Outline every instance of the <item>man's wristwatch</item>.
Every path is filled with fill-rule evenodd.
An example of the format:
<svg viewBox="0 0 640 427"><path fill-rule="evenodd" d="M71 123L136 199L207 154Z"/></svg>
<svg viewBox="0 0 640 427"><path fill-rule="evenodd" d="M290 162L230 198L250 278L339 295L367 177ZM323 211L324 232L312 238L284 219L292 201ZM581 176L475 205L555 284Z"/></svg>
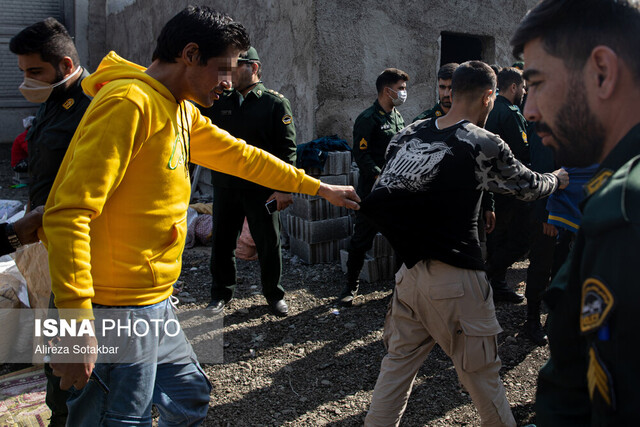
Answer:
<svg viewBox="0 0 640 427"><path fill-rule="evenodd" d="M14 227L12 223L7 223L5 226L5 232L11 246L15 249L17 249L22 246L22 244L19 239L15 231Z"/></svg>

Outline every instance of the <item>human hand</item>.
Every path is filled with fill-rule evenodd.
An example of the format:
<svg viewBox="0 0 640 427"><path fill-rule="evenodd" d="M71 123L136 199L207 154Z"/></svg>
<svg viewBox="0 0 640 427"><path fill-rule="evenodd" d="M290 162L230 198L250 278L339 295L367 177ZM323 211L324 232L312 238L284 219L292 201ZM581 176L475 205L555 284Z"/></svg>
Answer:
<svg viewBox="0 0 640 427"><path fill-rule="evenodd" d="M280 211L284 209L293 203L293 198L292 194L279 192L275 191L267 200L267 203L275 199L277 202L277 210Z"/></svg>
<svg viewBox="0 0 640 427"><path fill-rule="evenodd" d="M322 182L317 194L318 195L324 198L332 204L341 207L345 207L349 209L356 210L360 209L358 202L361 201L355 190L352 186L331 185Z"/></svg>
<svg viewBox="0 0 640 427"><path fill-rule="evenodd" d="M83 389L89 380L97 359L97 353L98 343L95 336L85 334L77 337L66 336L60 339L56 346L61 347L63 346L72 349L78 346L85 348L93 347L97 351L88 351L82 353L84 360L72 363L65 362L62 355L56 356L54 355L50 364L54 375L60 377L60 388L67 391L72 385L78 390Z"/></svg>
<svg viewBox="0 0 640 427"><path fill-rule="evenodd" d="M496 219L495 212L488 210L484 212L484 224L486 234L490 234L495 228L496 223Z"/></svg>
<svg viewBox="0 0 640 427"><path fill-rule="evenodd" d="M565 189L569 184L569 176L567 172L562 168L559 169L552 172L558 179L559 183L558 189Z"/></svg>
<svg viewBox="0 0 640 427"><path fill-rule="evenodd" d="M22 244L27 244L39 241L37 231L42 225L42 218L44 211L44 206L40 206L29 212L22 218L13 223L14 230L18 238Z"/></svg>
<svg viewBox="0 0 640 427"><path fill-rule="evenodd" d="M544 223L542 224L543 230L543 234L547 236L554 237L558 235L558 229L553 225L548 223Z"/></svg>

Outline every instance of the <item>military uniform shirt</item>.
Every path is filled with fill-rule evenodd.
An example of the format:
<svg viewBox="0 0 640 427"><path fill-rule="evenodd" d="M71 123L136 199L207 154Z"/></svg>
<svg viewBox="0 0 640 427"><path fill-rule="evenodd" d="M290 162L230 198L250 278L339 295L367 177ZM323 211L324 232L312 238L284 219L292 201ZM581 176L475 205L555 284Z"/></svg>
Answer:
<svg viewBox="0 0 640 427"><path fill-rule="evenodd" d="M353 137L353 156L360 170L359 195L361 192L368 194L372 185L385 163L385 155L389 142L394 135L404 128L404 121L401 115L395 107L388 114L376 100L373 105L362 112L357 118L354 124Z"/></svg>
<svg viewBox="0 0 640 427"><path fill-rule="evenodd" d="M440 102L438 102L435 106L430 109L423 112L413 119L412 123L417 121L435 117L437 118L445 115L446 114L443 110Z"/></svg>
<svg viewBox="0 0 640 427"><path fill-rule="evenodd" d="M289 101L282 95L275 91L265 88L262 83L258 83L246 96L240 103L241 94L235 90L227 91L214 104L211 108L204 109L203 113L211 119L214 124L236 137L244 140L248 143L269 152L287 163L295 165L296 155L296 133ZM265 188L254 183L229 175L212 171L212 185L226 188L253 189Z"/></svg>
<svg viewBox="0 0 640 427"><path fill-rule="evenodd" d="M498 94L495 101L494 106L487 119L485 129L500 136L506 142L517 159L525 165L530 165L530 160L529 147L527 135L527 122L517 106L512 104L508 99Z"/></svg>
<svg viewBox="0 0 640 427"><path fill-rule="evenodd" d="M65 91L60 93L54 91L48 100L40 105L32 126L27 134L29 165L29 200L32 209L45 204L54 181L71 140L85 112L91 101L84 93L81 86L81 81L90 74L84 69L79 79Z"/></svg>
<svg viewBox="0 0 640 427"><path fill-rule="evenodd" d="M640 365L638 357L640 334L637 324L638 303L640 294L637 265L640 253L640 125L636 125L616 146L603 162L594 176L585 186L587 197L582 204L582 222L572 251L544 297L549 307L548 332L551 357L540 371L536 400L537 425L542 426L629 426L638 424L638 403L640 399Z"/></svg>

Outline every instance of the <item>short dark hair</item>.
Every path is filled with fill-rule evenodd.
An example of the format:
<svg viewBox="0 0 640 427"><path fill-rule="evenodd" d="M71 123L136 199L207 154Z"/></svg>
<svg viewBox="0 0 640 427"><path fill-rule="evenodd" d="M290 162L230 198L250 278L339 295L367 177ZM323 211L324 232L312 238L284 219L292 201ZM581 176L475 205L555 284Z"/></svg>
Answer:
<svg viewBox="0 0 640 427"><path fill-rule="evenodd" d="M40 54L43 61L49 63L57 69L60 62L66 56L70 57L75 67L79 65L79 56L75 45L66 28L58 21L54 18L50 17L44 20L31 25L22 30L10 40L9 47L11 52L17 55L24 55L36 53Z"/></svg>
<svg viewBox="0 0 640 427"><path fill-rule="evenodd" d="M440 67L440 68L437 75L437 79L448 80L452 79L452 76L455 70L459 65L458 63L447 63Z"/></svg>
<svg viewBox="0 0 640 427"><path fill-rule="evenodd" d="M175 63L186 45L192 42L199 46L200 64L205 65L210 58L221 56L228 48L234 47L240 51L247 51L251 45L248 34L245 28L229 16L206 6L188 6L165 24L157 40L156 48L153 53L152 60L159 60L166 63Z"/></svg>
<svg viewBox="0 0 640 427"><path fill-rule="evenodd" d="M470 95L474 96L485 90L490 89L495 91L496 85L496 77L495 73L489 65L481 61L467 61L458 66L452 77L452 97L460 95L465 96Z"/></svg>
<svg viewBox="0 0 640 427"><path fill-rule="evenodd" d="M497 83L499 91L504 91L508 89L512 84L520 85L524 80L522 73L522 71L514 67L503 67L497 75Z"/></svg>
<svg viewBox="0 0 640 427"><path fill-rule="evenodd" d="M625 61L633 71L635 77L640 79L640 56L637 51L640 44L640 5L637 0L543 0L524 17L511 40L514 56L520 59L525 44L540 37L544 50L554 57L562 58L567 68L574 70L581 69L594 48L599 45L606 45Z"/></svg>
<svg viewBox="0 0 640 427"><path fill-rule="evenodd" d="M381 93L385 87L394 84L400 80L409 81L409 75L405 72L396 68L387 68L376 78L376 85L377 93Z"/></svg>
<svg viewBox="0 0 640 427"><path fill-rule="evenodd" d="M500 71L503 68L497 64L491 64L490 66L496 74L497 75Z"/></svg>

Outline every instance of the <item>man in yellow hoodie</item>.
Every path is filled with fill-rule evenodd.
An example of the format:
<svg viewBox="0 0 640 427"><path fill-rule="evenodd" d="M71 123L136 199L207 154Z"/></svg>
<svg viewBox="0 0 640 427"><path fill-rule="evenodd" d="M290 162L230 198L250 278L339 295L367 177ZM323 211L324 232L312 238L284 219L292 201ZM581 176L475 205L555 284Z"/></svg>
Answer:
<svg viewBox="0 0 640 427"><path fill-rule="evenodd" d="M133 317L150 313L162 319L176 319L168 300L181 270L181 257L186 237L186 212L190 196L189 161L283 191L320 195L336 205L358 210L359 200L352 187L326 185L263 151L249 145L211 124L189 100L208 108L228 84L239 54L251 46L246 30L230 18L207 7L189 6L169 21L160 34L151 65L147 69L122 59L112 52L104 58L97 71L83 82L84 91L94 98L77 130L55 181L45 209L44 228L48 245L53 293L62 319L93 319L93 308L126 307ZM143 355L153 354L152 363L102 363L90 354L76 363L52 363L55 374L61 376L61 388L71 388L68 425L92 425L97 422L151 425L151 404L157 405L163 421L178 425L195 425L202 422L208 409L210 386L183 334L174 339L166 335L144 341ZM63 338L59 345L75 344L96 350L99 343L91 333L79 337ZM100 326L96 320L96 336Z"/></svg>

